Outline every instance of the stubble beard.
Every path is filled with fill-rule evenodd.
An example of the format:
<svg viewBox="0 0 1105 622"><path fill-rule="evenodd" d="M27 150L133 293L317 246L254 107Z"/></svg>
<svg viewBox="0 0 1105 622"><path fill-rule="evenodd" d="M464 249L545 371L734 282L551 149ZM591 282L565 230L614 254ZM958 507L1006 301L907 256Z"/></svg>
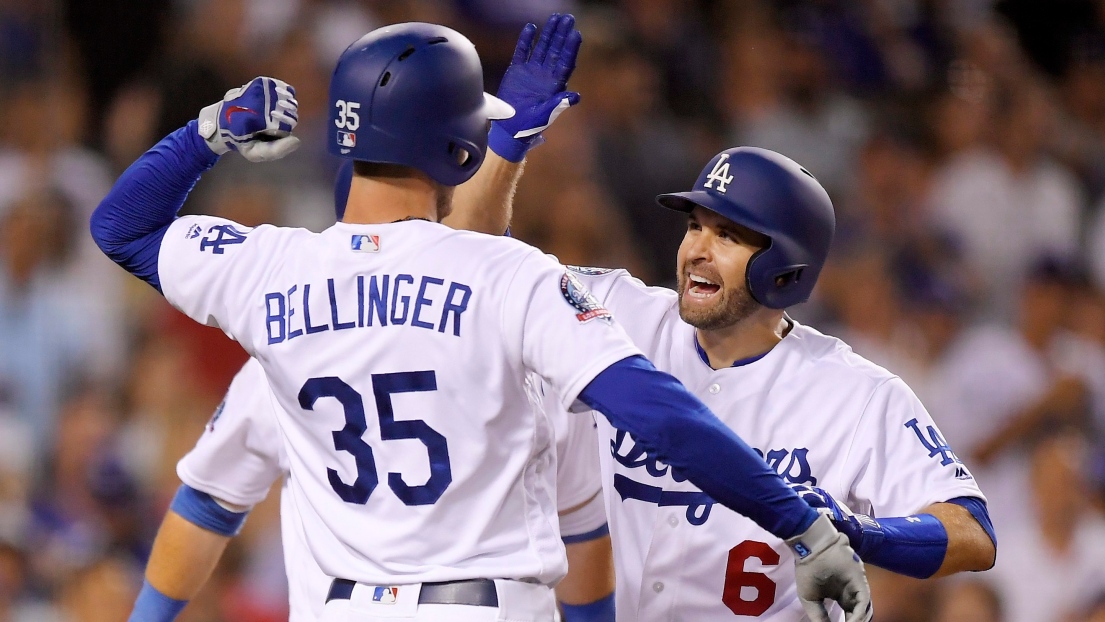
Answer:
<svg viewBox="0 0 1105 622"><path fill-rule="evenodd" d="M684 321L700 330L715 330L727 328L735 325L746 319L762 307L756 302L745 284L736 289L723 288L719 293L722 298L708 309L689 309L683 304L687 277L679 274L678 283L678 296L680 317Z"/></svg>

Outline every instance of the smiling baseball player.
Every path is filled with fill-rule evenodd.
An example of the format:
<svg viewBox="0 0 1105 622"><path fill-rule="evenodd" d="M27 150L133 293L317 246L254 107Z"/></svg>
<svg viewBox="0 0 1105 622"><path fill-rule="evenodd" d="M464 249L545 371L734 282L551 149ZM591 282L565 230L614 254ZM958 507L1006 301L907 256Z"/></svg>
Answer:
<svg viewBox="0 0 1105 622"><path fill-rule="evenodd" d="M818 182L798 164L772 151L747 147L725 150L707 163L692 191L659 196L660 205L688 213L688 227L677 258L678 290L647 287L623 270L578 268L578 278L617 316L635 343L661 369L675 375L743 438L811 504L830 516L866 562L920 579L993 566L997 544L982 494L966 467L950 449L921 403L898 377L855 354L844 342L789 319L783 309L808 299L827 256L834 228L833 206ZM796 597L787 546L745 518L720 506L626 431L598 417L604 486L617 572L617 617L627 621L759 619L783 622L807 619Z"/></svg>
<svg viewBox="0 0 1105 622"><path fill-rule="evenodd" d="M323 620L372 620L398 616L421 620L547 620L555 609L551 586L565 573L564 552L556 532L550 427L533 410L523 388L527 374L538 373L568 411L585 405L610 418L714 498L751 518L793 547L799 596L811 615L824 620L824 597L838 601L855 621L871 619L869 592L859 559L828 520L806 505L755 453L671 377L654 369L574 275L532 248L510 239L451 230L437 222L450 211L453 188L472 176L484 160L487 120L513 116L511 107L482 91L482 70L473 46L457 32L425 23L379 28L343 53L331 82L331 150L356 162L344 221L320 234L268 226L253 229L206 216L175 217L197 178L231 148L254 162L275 159L294 149L295 101L291 88L270 78L258 78L201 112L200 118L168 136L128 168L92 216L93 237L109 257L165 294L166 299L196 320L219 326L258 359L268 377L289 462L291 499L312 556L332 580ZM147 583L139 604L151 619L171 619L180 605ZM226 507L197 498L216 517L225 517Z"/></svg>

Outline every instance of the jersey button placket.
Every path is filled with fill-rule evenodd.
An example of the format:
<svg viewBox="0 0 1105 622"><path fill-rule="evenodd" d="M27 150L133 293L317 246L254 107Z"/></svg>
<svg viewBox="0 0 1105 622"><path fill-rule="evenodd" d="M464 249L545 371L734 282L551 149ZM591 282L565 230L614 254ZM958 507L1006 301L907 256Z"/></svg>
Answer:
<svg viewBox="0 0 1105 622"><path fill-rule="evenodd" d="M708 391L710 394L717 395L721 390L721 385L717 383L709 384Z"/></svg>

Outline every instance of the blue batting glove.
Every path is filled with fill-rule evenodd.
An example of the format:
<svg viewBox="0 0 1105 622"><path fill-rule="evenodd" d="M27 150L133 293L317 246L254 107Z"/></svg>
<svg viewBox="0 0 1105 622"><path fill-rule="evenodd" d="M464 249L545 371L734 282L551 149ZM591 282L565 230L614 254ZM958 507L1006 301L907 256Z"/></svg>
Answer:
<svg viewBox="0 0 1105 622"><path fill-rule="evenodd" d="M564 90L575 67L577 54L582 41L581 33L574 28L575 18L571 15L552 14L538 38L535 24L527 24L521 32L512 61L501 82L497 96L515 108L516 114L508 119L494 121L489 136L489 146L496 154L512 162L520 162L527 152L544 141L540 134L565 110L579 102L580 94Z"/></svg>
<svg viewBox="0 0 1105 622"><path fill-rule="evenodd" d="M854 513L844 504L836 500L826 491L822 488L797 484L790 484L791 488L810 506L828 517L835 527L849 538L850 544L856 551L860 551L864 533L864 519L871 521L870 517Z"/></svg>
<svg viewBox="0 0 1105 622"><path fill-rule="evenodd" d="M215 154L221 155L231 150L237 151L244 157L254 163L280 159L299 147L299 139L290 134L298 122L297 105L293 88L282 81L267 77L258 77L241 87L229 90L221 101L204 108L198 118L198 132Z"/></svg>

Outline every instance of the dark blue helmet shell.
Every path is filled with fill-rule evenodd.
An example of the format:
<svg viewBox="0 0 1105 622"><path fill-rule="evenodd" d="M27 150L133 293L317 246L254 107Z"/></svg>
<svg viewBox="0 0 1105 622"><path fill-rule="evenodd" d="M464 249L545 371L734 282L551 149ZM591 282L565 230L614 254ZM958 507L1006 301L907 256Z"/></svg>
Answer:
<svg viewBox="0 0 1105 622"><path fill-rule="evenodd" d="M459 185L474 175L483 161L487 146L488 120L513 116L513 110L508 104L484 92L482 67L474 45L460 33L442 26L423 23L403 23L376 29L350 45L339 59L330 82L328 139L329 151L339 157L372 162L404 165L420 170L439 183L449 186Z"/></svg>

